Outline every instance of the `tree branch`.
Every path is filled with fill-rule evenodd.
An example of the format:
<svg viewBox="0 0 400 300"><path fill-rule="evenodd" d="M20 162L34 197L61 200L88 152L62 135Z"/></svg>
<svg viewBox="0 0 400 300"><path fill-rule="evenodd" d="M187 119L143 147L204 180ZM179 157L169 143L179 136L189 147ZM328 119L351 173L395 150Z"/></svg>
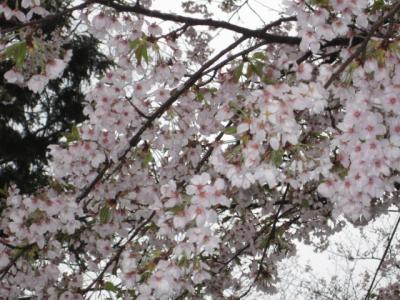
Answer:
<svg viewBox="0 0 400 300"><path fill-rule="evenodd" d="M338 78L341 73L346 69L349 64L363 52L367 45L369 41L372 37L375 32L376 31L382 26L387 19L395 15L400 9L400 1L397 1L396 3L392 5L392 7L387 14L383 16L379 19L374 24L369 31L368 35L365 37L362 43L350 57L348 57L346 61L336 70L325 84L324 87L326 89L332 84L334 80Z"/></svg>
<svg viewBox="0 0 400 300"><path fill-rule="evenodd" d="M146 16L161 19L165 21L169 21L186 24L190 26L207 26L226 29L243 35L247 37L253 37L267 40L273 43L279 43L295 45L299 44L301 40L299 37L283 36L265 33L267 30L284 22L297 20L295 17L282 18L278 20L272 25L270 27L254 30L236 25L228 22L210 19L202 19L161 12L157 10L151 10L138 5L131 6L117 3L111 0L98 0L94 2L114 9L119 12L128 12L135 13Z"/></svg>
<svg viewBox="0 0 400 300"><path fill-rule="evenodd" d="M118 156L118 161L122 161L133 147L134 147L140 142L142 134L149 128L150 128L155 120L162 116L163 113L169 109L171 105L192 86L203 76L204 71L214 64L217 61L226 54L235 48L248 38L243 36L221 51L206 63L184 83L182 87L178 88L173 95L156 110L153 114L149 116L144 124L130 140L127 148ZM91 191L97 183L101 180L108 169L112 165L109 162L105 164L96 177L88 186L83 189L76 199L78 203L82 201Z"/></svg>
<svg viewBox="0 0 400 300"><path fill-rule="evenodd" d="M153 211L151 215L141 224L137 227L131 236L126 242L126 243L121 246L120 247L114 256L107 262L105 266L101 272L86 288L81 291L81 294L84 294L90 291L95 284L101 280L104 276L108 268L115 262L117 263L121 255L127 244L135 238L144 227L147 223L148 224L155 215L155 211Z"/></svg>
<svg viewBox="0 0 400 300"><path fill-rule="evenodd" d="M389 238L388 243L385 249L384 253L381 258L378 266L376 270L373 278L366 295L364 299L366 300L370 299L371 294L377 275L382 265L389 250L394 237L400 223L400 216L399 216L397 221Z"/></svg>

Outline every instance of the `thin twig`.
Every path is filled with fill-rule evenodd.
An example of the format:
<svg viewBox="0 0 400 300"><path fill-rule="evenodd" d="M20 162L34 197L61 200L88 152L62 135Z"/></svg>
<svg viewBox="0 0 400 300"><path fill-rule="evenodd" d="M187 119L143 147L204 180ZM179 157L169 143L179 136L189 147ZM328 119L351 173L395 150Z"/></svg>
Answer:
<svg viewBox="0 0 400 300"><path fill-rule="evenodd" d="M267 239L266 244L263 250L262 256L259 262L259 267L254 280L247 289L247 290L238 297L238 299L242 299L244 297L249 293L261 274L263 267L263 263L272 240L275 236L276 232L276 226L279 219L279 215L281 210L283 206L283 204L281 204L278 209L277 213L275 214L274 219L271 230L269 234ZM289 184L288 184L282 197L282 200L285 200L289 190Z"/></svg>
<svg viewBox="0 0 400 300"><path fill-rule="evenodd" d="M381 258L378 266L376 270L373 278L366 295L364 299L367 300L370 298L372 290L374 286L375 281L377 277L377 275L382 265L389 250L394 237L400 223L400 216L399 216L397 221L390 236L388 240L388 243L385 249L384 253Z"/></svg>
<svg viewBox="0 0 400 300"><path fill-rule="evenodd" d="M224 135L224 130L222 130L217 136L215 139L213 144L209 146L208 150L206 152L197 165L195 169L197 174L199 172L204 163L208 160L211 155L213 151L215 146L214 145L220 141ZM232 121L229 121L227 125L223 128L225 129L229 127L232 123Z"/></svg>
<svg viewBox="0 0 400 300"><path fill-rule="evenodd" d="M87 287L81 291L81 294L84 294L90 291L93 286L98 282L102 280L105 274L108 269L114 262L117 263L123 251L129 242L133 240L139 233L144 227L147 223L148 224L155 215L155 211L153 211L151 215L141 224L137 227L131 236L119 249L116 253L107 263L99 275L90 283L88 287Z"/></svg>

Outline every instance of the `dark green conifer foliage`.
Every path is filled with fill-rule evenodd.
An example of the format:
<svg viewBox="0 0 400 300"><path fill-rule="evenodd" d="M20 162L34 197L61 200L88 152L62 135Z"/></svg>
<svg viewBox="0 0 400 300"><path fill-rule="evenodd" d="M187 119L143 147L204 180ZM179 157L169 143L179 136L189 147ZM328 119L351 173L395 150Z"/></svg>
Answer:
<svg viewBox="0 0 400 300"><path fill-rule="evenodd" d="M9 70L12 64L9 60L0 59L0 190L14 183L25 193L32 193L47 182L46 166L48 158L46 154L48 145L56 143L60 137L70 129L74 123L82 122L85 118L82 112L85 93L84 89L85 83L95 76L104 73L111 63L98 49L98 41L93 37L85 33L75 31L73 36L66 37L67 43L63 47L74 50L72 58L62 77L56 80L52 80L41 95L34 94L27 89L6 83L3 76L5 72ZM73 27L73 21L70 17L57 20L43 28L43 35L50 37L52 32L61 24L68 24ZM42 1L51 12L53 7L66 6L68 1ZM19 24L15 19L7 21L0 16L0 28L5 28Z"/></svg>

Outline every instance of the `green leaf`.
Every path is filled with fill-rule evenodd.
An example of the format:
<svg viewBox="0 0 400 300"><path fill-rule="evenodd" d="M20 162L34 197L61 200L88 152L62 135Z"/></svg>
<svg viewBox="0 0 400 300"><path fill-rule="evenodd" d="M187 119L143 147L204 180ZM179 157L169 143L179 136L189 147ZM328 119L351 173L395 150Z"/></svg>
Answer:
<svg viewBox="0 0 400 300"><path fill-rule="evenodd" d="M145 60L148 65L149 61L149 57L147 49L147 42L145 38L141 39L137 39L133 41L130 41L129 44L132 50L134 50L135 56L138 63L140 65L143 59Z"/></svg>
<svg viewBox="0 0 400 300"><path fill-rule="evenodd" d="M321 7L325 7L329 6L329 0L311 0L310 3L312 5L318 6Z"/></svg>
<svg viewBox="0 0 400 300"><path fill-rule="evenodd" d="M106 282L104 285L104 289L110 291L114 292L118 292L118 288L111 282Z"/></svg>
<svg viewBox="0 0 400 300"><path fill-rule="evenodd" d="M375 0L372 6L372 11L375 12L379 10L382 10L383 9L385 5L385 1L383 0Z"/></svg>
<svg viewBox="0 0 400 300"><path fill-rule="evenodd" d="M241 76L242 76L243 72L243 68L244 64L242 63L237 67L235 68L233 72L233 76L236 82L237 81L238 81Z"/></svg>
<svg viewBox="0 0 400 300"><path fill-rule="evenodd" d="M226 128L225 127L224 132L225 134L232 135L236 134L237 130L237 128L233 126L231 126Z"/></svg>
<svg viewBox="0 0 400 300"><path fill-rule="evenodd" d="M80 139L80 134L78 129L76 125L73 125L70 132L66 135L67 141L68 143L81 140Z"/></svg>
<svg viewBox="0 0 400 300"><path fill-rule="evenodd" d="M204 94L202 92L198 92L197 94L196 92L196 101L202 102L205 98Z"/></svg>
<svg viewBox="0 0 400 300"><path fill-rule="evenodd" d="M106 223L110 220L111 214L110 208L106 205L107 206L103 206L100 210L100 214L99 212L100 217L100 221L102 224Z"/></svg>
<svg viewBox="0 0 400 300"><path fill-rule="evenodd" d="M186 255L183 255L178 261L178 266L183 267L188 266L189 261Z"/></svg>
<svg viewBox="0 0 400 300"><path fill-rule="evenodd" d="M348 174L348 169L343 166L342 164L338 163L337 163L334 165L332 170L338 174L338 175L341 179L345 179L345 178Z"/></svg>
<svg viewBox="0 0 400 300"><path fill-rule="evenodd" d="M6 56L14 61L17 67L21 67L23 64L25 60L27 50L27 46L25 41L24 41L12 45L6 48L5 53Z"/></svg>
<svg viewBox="0 0 400 300"><path fill-rule="evenodd" d="M183 204L179 204L175 206L167 209L167 211L169 211L175 214L176 214L184 210L184 206Z"/></svg>
<svg viewBox="0 0 400 300"><path fill-rule="evenodd" d="M303 208L307 208L306 209L310 207L310 204L308 200L307 199L303 199L301 203L301 207Z"/></svg>
<svg viewBox="0 0 400 300"><path fill-rule="evenodd" d="M154 162L154 159L152 154L151 151L146 151L148 152L145 152L143 160L143 164L146 166L147 166L152 162Z"/></svg>
<svg viewBox="0 0 400 300"><path fill-rule="evenodd" d="M250 66L253 72L259 76L260 77L264 76L263 75L263 70L264 64L258 61L254 62L256 63L251 63Z"/></svg>
<svg viewBox="0 0 400 300"><path fill-rule="evenodd" d="M255 59L264 61L266 58L266 56L264 52L257 52L253 54L253 58Z"/></svg>
<svg viewBox="0 0 400 300"><path fill-rule="evenodd" d="M8 197L8 192L6 186L3 187L5 188L0 188L0 196L7 197Z"/></svg>
<svg viewBox="0 0 400 300"><path fill-rule="evenodd" d="M141 46L141 56L142 56L148 65L149 62L149 58L147 48L145 44Z"/></svg>
<svg viewBox="0 0 400 300"><path fill-rule="evenodd" d="M153 272L147 271L143 273L142 273L140 278L140 282L144 282L151 277L152 273Z"/></svg>
<svg viewBox="0 0 400 300"><path fill-rule="evenodd" d="M136 39L132 41L129 41L129 45L131 49L135 49L139 47L138 46L142 43L142 40L140 39Z"/></svg>
<svg viewBox="0 0 400 300"><path fill-rule="evenodd" d="M279 149L277 150L272 151L271 156L270 155L271 160L275 165L277 167L281 165L283 161L284 151L285 150Z"/></svg>
<svg viewBox="0 0 400 300"><path fill-rule="evenodd" d="M142 56L141 51L139 46L135 51L135 55L138 65L140 65L142 60Z"/></svg>

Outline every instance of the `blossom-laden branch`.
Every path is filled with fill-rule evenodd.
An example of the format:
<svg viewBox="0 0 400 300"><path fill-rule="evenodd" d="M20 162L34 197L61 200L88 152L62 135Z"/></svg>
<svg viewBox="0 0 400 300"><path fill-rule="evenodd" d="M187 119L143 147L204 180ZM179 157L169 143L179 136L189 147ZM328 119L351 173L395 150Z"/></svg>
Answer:
<svg viewBox="0 0 400 300"><path fill-rule="evenodd" d="M349 64L361 54L366 48L369 41L377 30L390 18L396 14L400 12L400 2L398 1L393 4L388 13L384 15L376 21L373 25L369 30L368 35L364 39L360 46L348 57L332 75L329 79L325 84L324 87L327 89L342 72L347 68Z"/></svg>
<svg viewBox="0 0 400 300"><path fill-rule="evenodd" d="M165 111L169 109L172 104L179 99L179 97L189 90L203 75L203 72L227 53L229 52L242 43L247 37L242 37L220 52L207 62L195 73L180 87L175 91L173 95L158 108L151 116L147 117L147 121L145 123L136 133L129 141L129 146L119 155L118 160L122 161L125 157L131 150L133 147L137 146L140 141L143 134L148 128L152 126L153 122L162 115ZM79 202L83 199L89 194L91 190L101 179L105 175L106 170L109 166L106 164L102 169L98 176L77 196L77 202Z"/></svg>

